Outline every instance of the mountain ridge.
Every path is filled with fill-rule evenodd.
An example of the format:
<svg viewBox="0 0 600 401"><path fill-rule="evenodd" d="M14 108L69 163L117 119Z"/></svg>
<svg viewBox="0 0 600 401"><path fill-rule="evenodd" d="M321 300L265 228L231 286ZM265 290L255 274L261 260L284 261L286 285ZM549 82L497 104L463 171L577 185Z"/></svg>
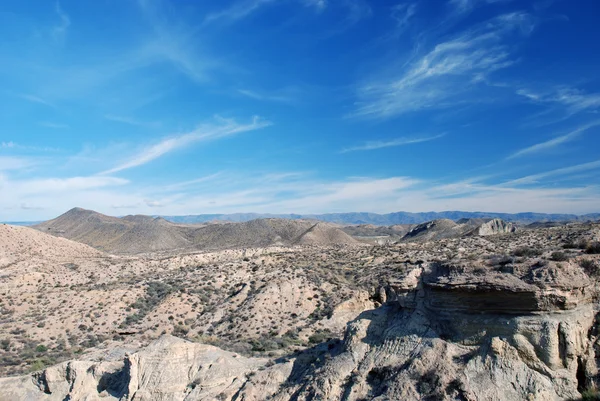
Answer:
<svg viewBox="0 0 600 401"><path fill-rule="evenodd" d="M262 247L274 245L332 245L355 244L359 242L332 224L319 221L297 220L271 218L221 224L189 225L171 222L161 217L138 215L130 215L119 218L80 208L73 208L60 216L31 227L43 232L83 243L105 252L123 254L132 254L163 251Z"/></svg>

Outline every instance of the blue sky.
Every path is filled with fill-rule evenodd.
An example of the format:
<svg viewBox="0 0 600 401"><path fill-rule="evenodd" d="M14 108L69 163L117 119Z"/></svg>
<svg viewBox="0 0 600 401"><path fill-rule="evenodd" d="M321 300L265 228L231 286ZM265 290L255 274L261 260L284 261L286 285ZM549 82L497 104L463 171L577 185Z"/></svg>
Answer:
<svg viewBox="0 0 600 401"><path fill-rule="evenodd" d="M77 205L113 215L254 212L287 213L429 211L455 210L513 212L529 211L581 213L600 212L600 24L600 3L594 0L567 1L455 0L376 1L360 0L250 0L184 2L175 0L29 1L4 0L0 6L0 220L35 220L53 217Z"/></svg>

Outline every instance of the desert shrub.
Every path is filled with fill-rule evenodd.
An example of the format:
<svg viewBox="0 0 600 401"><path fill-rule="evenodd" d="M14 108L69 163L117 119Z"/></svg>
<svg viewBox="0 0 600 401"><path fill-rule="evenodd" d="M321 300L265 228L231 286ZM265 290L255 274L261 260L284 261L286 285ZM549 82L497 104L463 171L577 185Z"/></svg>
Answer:
<svg viewBox="0 0 600 401"><path fill-rule="evenodd" d="M599 267L595 261L588 259L583 259L579 261L579 265L583 268L586 273L591 276L598 276L599 272Z"/></svg>
<svg viewBox="0 0 600 401"><path fill-rule="evenodd" d="M580 239L578 240L570 240L564 243L563 246L564 249L585 249L589 242L584 239Z"/></svg>
<svg viewBox="0 0 600 401"><path fill-rule="evenodd" d="M558 262L567 261L569 258L564 252L556 251L551 254L550 259Z"/></svg>
<svg viewBox="0 0 600 401"><path fill-rule="evenodd" d="M309 337L309 343L313 344L317 344L322 343L331 339L332 335L331 331L328 329L322 329L324 330L319 330Z"/></svg>
<svg viewBox="0 0 600 401"><path fill-rule="evenodd" d="M5 351L9 351L11 344L11 340L9 339L3 339L1 340L0 341L0 349L2 349Z"/></svg>
<svg viewBox="0 0 600 401"><path fill-rule="evenodd" d="M125 326L141 322L146 315L165 299L169 295L179 289L179 288L160 282L150 282L147 286L145 296L137 299L130 307L139 310L135 313L127 316L123 324Z"/></svg>
<svg viewBox="0 0 600 401"><path fill-rule="evenodd" d="M189 327L188 327L184 325L176 325L173 331L173 335L180 337L184 337L188 334L190 330Z"/></svg>
<svg viewBox="0 0 600 401"><path fill-rule="evenodd" d="M538 249L537 249L529 247L519 247L513 251L513 255L519 257L536 257L541 255L543 253Z"/></svg>
<svg viewBox="0 0 600 401"><path fill-rule="evenodd" d="M514 260L511 256L507 255L493 255L489 258L489 262L488 262L490 266L503 266L511 264L515 261Z"/></svg>
<svg viewBox="0 0 600 401"><path fill-rule="evenodd" d="M41 353L43 353L47 351L48 349L45 345L41 344L36 347L36 352Z"/></svg>
<svg viewBox="0 0 600 401"><path fill-rule="evenodd" d="M599 390L595 388L589 388L591 389L584 390L581 394L581 400L584 401L600 401L600 390Z"/></svg>
<svg viewBox="0 0 600 401"><path fill-rule="evenodd" d="M251 350L257 352L262 352L271 351L283 348L277 340L278 339L267 337L263 337L259 338L250 340Z"/></svg>
<svg viewBox="0 0 600 401"><path fill-rule="evenodd" d="M600 242L596 241L594 242L592 242L587 245L585 251L589 254L600 254Z"/></svg>

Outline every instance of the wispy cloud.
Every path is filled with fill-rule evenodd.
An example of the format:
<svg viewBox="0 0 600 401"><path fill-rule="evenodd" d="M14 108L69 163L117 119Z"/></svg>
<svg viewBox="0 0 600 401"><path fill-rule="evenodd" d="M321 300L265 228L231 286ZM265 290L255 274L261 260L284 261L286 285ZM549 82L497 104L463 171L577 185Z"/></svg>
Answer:
<svg viewBox="0 0 600 401"><path fill-rule="evenodd" d="M470 11L479 5L483 4L506 3L514 0L449 0L448 3L451 8L460 13L464 13Z"/></svg>
<svg viewBox="0 0 600 401"><path fill-rule="evenodd" d="M416 3L402 3L396 5L392 7L392 11L391 16L396 21L396 25L398 30L402 31L408 26L410 21L416 13L417 5Z"/></svg>
<svg viewBox="0 0 600 401"><path fill-rule="evenodd" d="M63 40L66 34L71 23L69 16L65 13L61 7L60 3L57 1L55 5L55 11L59 19L59 23L53 27L52 34L55 40Z"/></svg>
<svg viewBox="0 0 600 401"><path fill-rule="evenodd" d="M29 151L50 152L56 152L60 150L60 149L52 147L22 145L13 141L6 142L0 142L0 149L11 150L24 150Z"/></svg>
<svg viewBox="0 0 600 401"><path fill-rule="evenodd" d="M597 112L600 108L600 93L589 93L570 87L564 86L544 91L537 91L527 88L521 88L516 91L517 94L533 102L543 104L558 105L565 108L566 117L583 112Z"/></svg>
<svg viewBox="0 0 600 401"><path fill-rule="evenodd" d="M18 97L33 103L36 103L44 105L50 107L54 108L55 106L41 97L29 94L19 94Z"/></svg>
<svg viewBox="0 0 600 401"><path fill-rule="evenodd" d="M58 129L65 129L70 128L69 125L60 123L48 122L44 121L46 122L40 122L39 125L47 128Z"/></svg>
<svg viewBox="0 0 600 401"><path fill-rule="evenodd" d="M0 156L0 171L10 171L19 170L30 167L37 163L32 159L19 157L5 156Z"/></svg>
<svg viewBox="0 0 600 401"><path fill-rule="evenodd" d="M173 191L200 184L213 181L218 178L223 176L224 172L218 172L213 174L191 180L171 184L165 187L165 191Z"/></svg>
<svg viewBox="0 0 600 401"><path fill-rule="evenodd" d="M16 190L22 194L40 194L52 192L62 192L86 190L107 187L127 185L129 181L125 179L108 176L89 176L85 177L51 178L32 179L19 181L13 184Z"/></svg>
<svg viewBox="0 0 600 401"><path fill-rule="evenodd" d="M425 142L431 141L445 136L445 134L439 134L439 135L424 137L407 137L397 138L392 140L386 141L369 141L361 145L353 147L342 149L339 153L344 153L356 151L363 151L374 150L384 148L401 146Z"/></svg>
<svg viewBox="0 0 600 401"><path fill-rule="evenodd" d="M318 11L322 11L326 8L328 4L328 0L303 0L305 5L312 7L313 7Z"/></svg>
<svg viewBox="0 0 600 401"><path fill-rule="evenodd" d="M151 127L156 127L160 125L158 122L149 122L143 121L130 117L124 116L120 116L108 114L103 117L108 120L135 126L146 127L150 128Z"/></svg>
<svg viewBox="0 0 600 401"><path fill-rule="evenodd" d="M574 173L578 173L591 170L600 169L600 160L595 161L576 165L552 170L527 176L520 178L508 181L502 184L502 186L508 186L532 184L538 183L540 180L551 177L570 175Z"/></svg>
<svg viewBox="0 0 600 401"><path fill-rule="evenodd" d="M286 88L276 92L271 93L267 92L261 92L253 90L245 89L238 89L237 93L244 96L255 100L282 103L291 103L295 101L297 96L300 91L295 88Z"/></svg>
<svg viewBox="0 0 600 401"><path fill-rule="evenodd" d="M234 3L233 5L226 9L207 15L204 22L208 23L219 20L224 21L236 21L245 18L267 5L278 2L275 0L243 0Z"/></svg>
<svg viewBox="0 0 600 401"><path fill-rule="evenodd" d="M235 22L251 16L267 6L283 4L287 2L280 0L238 0L229 7L209 14L204 18L204 23L207 24L218 22L227 23ZM331 2L327 0L291 0L286 3L295 3L305 7L309 7L320 13L327 9L330 4L335 4L340 5L347 9L350 19L360 19L359 11L361 14L365 9L360 0L348 0L341 2Z"/></svg>
<svg viewBox="0 0 600 401"><path fill-rule="evenodd" d="M353 116L376 118L387 118L409 112L427 109L448 107L456 104L458 100L468 102L474 101L473 97L462 96L478 85L483 84L487 76L495 71L514 65L515 59L511 54L511 48L503 42L508 36L516 31L528 33L533 25L532 19L527 13L511 13L499 16L466 31L451 40L437 44L434 48L411 64L400 68L401 72L383 80L377 79L359 88L357 108Z"/></svg>
<svg viewBox="0 0 600 401"><path fill-rule="evenodd" d="M588 130L599 125L600 125L600 120L598 120L580 127L568 133L543 142L518 150L507 157L507 160L542 152L552 149L565 143L572 141L577 138L583 133Z"/></svg>
<svg viewBox="0 0 600 401"><path fill-rule="evenodd" d="M158 143L143 150L124 163L103 172L100 174L111 174L120 171L140 166L156 159L168 153L197 142L214 140L220 138L231 136L240 133L255 130L269 126L270 122L255 116L249 124L240 124L230 119L218 118L219 125L207 124L202 125L193 131L185 134L172 137L165 139Z"/></svg>

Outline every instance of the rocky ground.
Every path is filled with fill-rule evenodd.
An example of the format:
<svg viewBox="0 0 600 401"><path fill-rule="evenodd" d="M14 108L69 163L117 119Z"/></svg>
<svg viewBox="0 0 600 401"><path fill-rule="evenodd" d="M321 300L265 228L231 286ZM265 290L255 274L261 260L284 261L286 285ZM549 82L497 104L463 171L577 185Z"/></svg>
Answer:
<svg viewBox="0 0 600 401"><path fill-rule="evenodd" d="M223 251L110 257L89 247L27 228L0 226L0 377L0 400L48 399L202 400L417 399L487 400L554 399L578 399L593 392L597 373L596 352L597 279L600 275L600 224L574 223L561 226L512 231L500 234L370 246L363 244L322 246L306 245L232 249Z"/></svg>

